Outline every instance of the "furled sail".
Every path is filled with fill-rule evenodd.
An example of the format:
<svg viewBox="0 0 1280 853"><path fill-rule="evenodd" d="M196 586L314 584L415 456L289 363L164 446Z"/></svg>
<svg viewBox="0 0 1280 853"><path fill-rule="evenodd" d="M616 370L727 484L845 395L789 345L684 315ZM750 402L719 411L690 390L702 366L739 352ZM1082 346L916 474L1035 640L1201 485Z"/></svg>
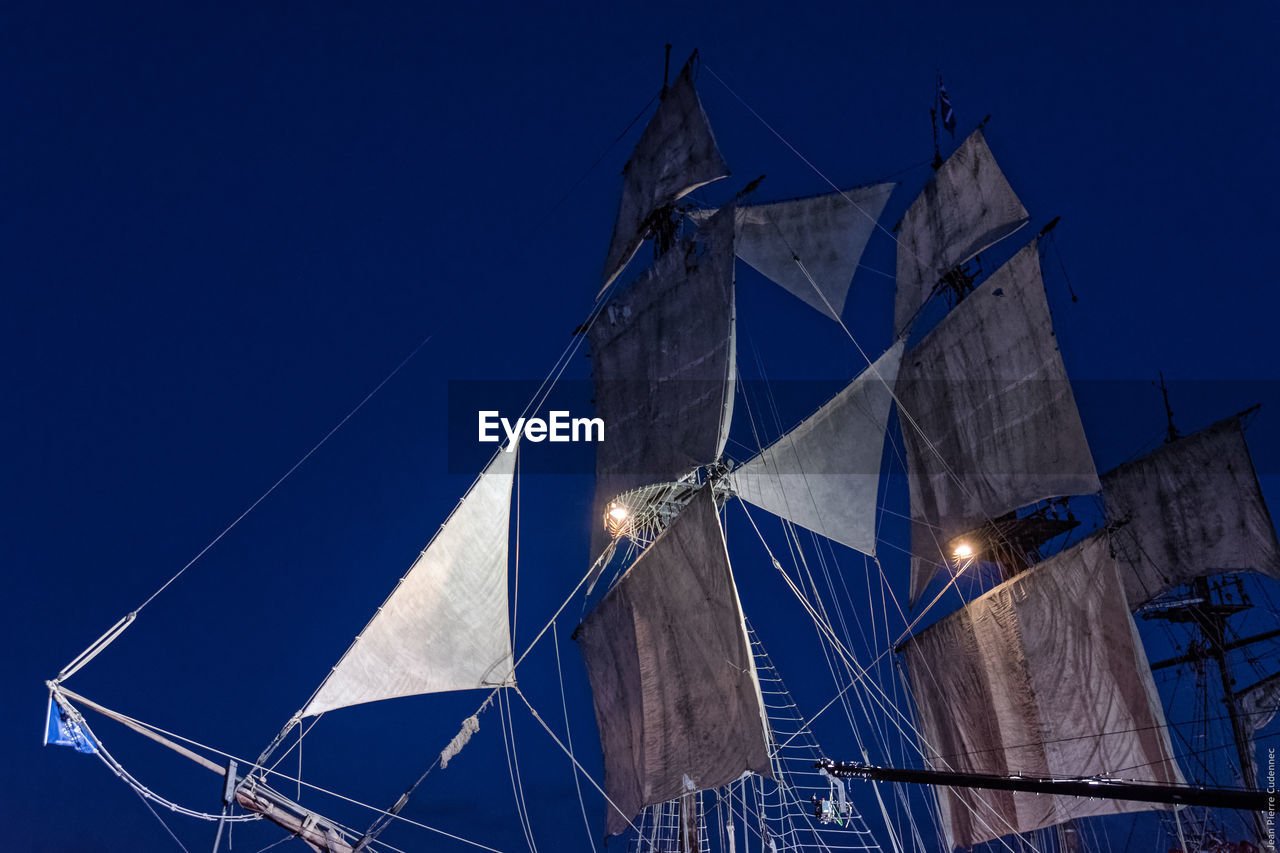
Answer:
<svg viewBox="0 0 1280 853"><path fill-rule="evenodd" d="M516 451L497 453L495 457L336 666L304 709L304 717L351 705L409 695L493 686L507 679L512 661L508 614L507 559L511 492Z"/></svg>
<svg viewBox="0 0 1280 853"><path fill-rule="evenodd" d="M974 131L942 165L904 215L898 233L897 292L895 308L895 327L898 335L904 335L921 307L931 294L937 281L954 268L1023 227L1030 218L1001 171L985 141L982 129Z"/></svg>
<svg viewBox="0 0 1280 853"><path fill-rule="evenodd" d="M735 371L734 348L733 210L732 204L713 217L692 240L681 241L638 278L616 293L589 329L597 416L606 424L605 440L597 446L597 478L592 557L604 548L601 521L607 501L636 486L676 480L696 467L717 461L725 446L732 408Z"/></svg>
<svg viewBox="0 0 1280 853"><path fill-rule="evenodd" d="M1280 580L1280 546L1249 455L1240 414L1162 446L1146 456L1121 465L1101 477L1103 496L1109 521L1118 525L1114 538L1117 559L1122 566L1126 594L1131 608L1135 609L1170 588L1201 576L1232 571L1258 571Z"/></svg>
<svg viewBox="0 0 1280 853"><path fill-rule="evenodd" d="M917 635L905 647L908 672L915 700L923 748L930 768L987 774L1076 777L1100 774L1162 784L1182 784L1148 662L1123 599L1120 577L1105 535L1095 535L1004 583ZM937 787L941 815L950 846L967 848L1009 833L1030 831L1074 818L1155 808L1152 804L1025 793Z"/></svg>
<svg viewBox="0 0 1280 853"><path fill-rule="evenodd" d="M911 603L915 602L934 575L951 540L993 518L1047 497L1095 493L1100 487L1072 391L1054 338L1035 240L994 273L940 322L922 342L904 355L897 389L907 453L912 523Z"/></svg>
<svg viewBox="0 0 1280 853"><path fill-rule="evenodd" d="M691 58L673 85L665 91L658 109L642 135L623 171L624 185L603 276L606 288L628 263L648 234L650 217L659 209L699 187L728 175L729 170L720 153L693 83Z"/></svg>
<svg viewBox="0 0 1280 853"><path fill-rule="evenodd" d="M736 216L736 255L749 265L818 311L838 321L841 316L851 282L864 250L895 184L883 183L803 199L739 207ZM712 211L690 211L690 217L699 223L709 217Z"/></svg>
<svg viewBox="0 0 1280 853"><path fill-rule="evenodd" d="M730 481L738 497L812 531L870 555L875 555L876 508L885 431L903 345L900 341L819 410L734 472Z"/></svg>
<svg viewBox="0 0 1280 853"><path fill-rule="evenodd" d="M772 778L767 745L763 702L711 486L705 486L585 619L575 634L587 667L604 754L605 790L616 807L608 806L607 833L621 833L644 806L671 800L686 792L725 785L750 771Z"/></svg>

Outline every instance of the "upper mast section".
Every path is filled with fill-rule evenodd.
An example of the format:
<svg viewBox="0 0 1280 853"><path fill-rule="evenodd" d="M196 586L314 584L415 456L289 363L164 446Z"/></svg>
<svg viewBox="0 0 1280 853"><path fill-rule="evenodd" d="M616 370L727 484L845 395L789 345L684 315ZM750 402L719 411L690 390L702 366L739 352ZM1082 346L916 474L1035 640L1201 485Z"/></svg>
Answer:
<svg viewBox="0 0 1280 853"><path fill-rule="evenodd" d="M665 80L658 109L644 131L623 171L623 188L617 217L602 277L602 287L608 287L632 258L644 240L654 236L658 241L659 254L674 243L674 228L671 223L674 202L701 186L728 176L730 172L716 144L713 133L696 91L693 80L694 63L698 56L696 50L683 67L675 82L668 86Z"/></svg>

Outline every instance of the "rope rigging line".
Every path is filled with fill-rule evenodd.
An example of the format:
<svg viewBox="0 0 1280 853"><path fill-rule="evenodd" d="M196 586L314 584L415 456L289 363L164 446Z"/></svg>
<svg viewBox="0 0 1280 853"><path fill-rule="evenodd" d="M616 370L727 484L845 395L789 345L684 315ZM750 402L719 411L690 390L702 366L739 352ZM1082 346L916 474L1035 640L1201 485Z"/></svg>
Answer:
<svg viewBox="0 0 1280 853"><path fill-rule="evenodd" d="M633 831L639 831L632 821L583 767L560 740L541 716L532 705L516 684L510 688L520 697L534 718L543 728L552 739L570 759L578 770L597 790L611 807L624 817Z"/></svg>
<svg viewBox="0 0 1280 853"><path fill-rule="evenodd" d="M517 760L513 764L514 742L514 728L510 713L506 693L499 695L499 709L504 749L517 814L526 843L532 853L536 853L536 846L525 800ZM510 735L510 744L507 743Z"/></svg>
<svg viewBox="0 0 1280 853"><path fill-rule="evenodd" d="M583 585L593 574L599 561L609 554L607 550L587 571L566 597L546 624L530 643L523 653L514 661L508 679L509 683L495 688L488 693L472 715L476 716L486 710L503 687L515 687L514 676L515 669L531 652L562 612L569 605ZM436 759L405 792L390 811L374 809L384 815L381 826L375 825L365 834L372 838L376 836L391 818L407 820L399 817L397 811L440 763L439 754ZM293 721L281 732L256 763L250 766L248 772L261 771L278 775L283 775L274 770L275 764L270 768L265 767L266 758L297 721ZM174 734L173 736L183 740L188 740ZM374 808L361 803L365 808ZM291 777L283 777L295 781Z"/></svg>
<svg viewBox="0 0 1280 853"><path fill-rule="evenodd" d="M872 361L835 310L792 247L787 245L797 266L822 300L829 313L839 324L874 374L885 387L898 409L900 418L912 428L929 451L938 461L946 474L959 488L966 497L973 497L972 493L951 467L909 411L902 405L893 388L882 377ZM707 65L708 72L746 109L799 159L865 217L872 221L875 228L887 234L900 249L901 241L859 205L766 120L716 73ZM945 563L946 555L935 533L931 530L938 551ZM996 535L1008 543L1005 536L997 531ZM993 519L986 517L989 524Z"/></svg>
<svg viewBox="0 0 1280 853"><path fill-rule="evenodd" d="M110 713L143 727L232 761L253 771L259 771L302 786L342 801L408 824L493 853L502 853L493 848L441 829L366 803L326 788L294 777L282 772L252 764L246 759L117 712ZM219 815L194 811L165 800L142 786L102 747L102 743L75 709L71 707L77 723L83 726L98 746L98 755L128 784L153 800L180 814L212 822L224 819L230 822L247 822L261 820L259 815ZM84 698L62 688L59 693L88 702ZM333 825L358 837L359 833L330 820ZM385 842L377 842L389 847Z"/></svg>
<svg viewBox="0 0 1280 853"><path fill-rule="evenodd" d="M95 657L131 625L140 612L219 542L294 473L373 398L379 391L399 373L402 369L434 337L434 332L425 338L331 429L247 508L187 563L157 589L145 600L59 673L55 681L60 682L68 678Z"/></svg>
<svg viewBox="0 0 1280 853"><path fill-rule="evenodd" d="M751 515L743 504L743 509L774 564L800 602L808 611L820 633L825 634L835 650L839 652L856 681L850 681L850 687L859 684L866 690L867 698L871 700L894 726L905 741L911 745L923 760L928 758L921 746L916 744L916 740L926 748L934 751L910 717L888 701L888 697L867 671L857 662L834 634L831 628L820 619L810 603L805 598L788 575L781 569L781 565L773 554ZM974 818L999 837L1004 834L994 832L994 828L987 824L984 817L973 807L961 800L973 813ZM1001 815L997 814L999 821L1008 827L1008 831L1016 833L1016 829ZM911 739L894 714L897 714L916 737ZM864 704L863 708L864 714L870 714ZM1002 841L1012 853L1013 849L1007 843ZM978 799L985 804L985 799L980 795ZM837 700L833 699L824 710ZM856 693L860 701L863 694ZM816 713L810 720L816 719Z"/></svg>
<svg viewBox="0 0 1280 853"><path fill-rule="evenodd" d="M430 334L330 431L236 519L185 565L154 592L137 608L122 618L60 671L54 682L60 682L68 678L94 658L131 625L140 611L177 579L234 528L324 444L407 364L434 336ZM581 344L582 336L575 335L573 340L566 347L520 417L525 416L535 404L540 406L547 398ZM572 193L634 125L652 103L651 98L592 165L552 207L535 228L540 226ZM260 767L300 718L295 715L262 753L254 768ZM604 306L610 288L606 288L597 295L586 328L593 324ZM320 690L321 683L313 693L311 698Z"/></svg>
<svg viewBox="0 0 1280 853"><path fill-rule="evenodd" d="M189 853L189 851L160 815L157 813L148 800L142 793L134 789L134 791L145 806L179 847L184 850L184 853Z"/></svg>
<svg viewBox="0 0 1280 853"><path fill-rule="evenodd" d="M876 666L890 650L887 649L875 658L869 667L865 668L860 667L853 659L852 655L836 637L828 619L825 615L825 607L823 607L824 615L820 617L806 598L799 590L784 571L769 547L750 513L744 504L743 509L769 555L771 560L800 602L808 611L820 633L826 635L834 650L839 653L848 669L851 680L844 688L838 690L837 694L812 720L826 710L838 700L844 708L852 730L857 740L865 758L866 754L865 745L863 747L855 720L845 698L845 694L859 682L863 682L864 689L867 689L867 697L880 706L882 711L885 709L885 704L871 692L871 688L867 686L867 681L879 692L892 710L898 713L912 730L915 735L923 742L923 738L908 716L897 709L896 703L890 700L879 685L875 685L868 673L870 666ZM795 526L786 519L782 519L784 529L789 533L785 540L793 562L804 566L808 574L807 562L804 557L803 550L795 533ZM893 717L886 712L885 716L897 727L902 739L902 743L914 749L924 758L924 752L916 745L915 741L907 737L906 733ZM874 720L874 716L870 712L861 693L854 693L862 707L863 715L869 720ZM768 400L776 422L780 422L776 405L766 378L766 386L769 390ZM761 443L755 427L755 421L749 399L747 405L748 415L757 444ZM889 754L887 737L885 733L873 727L879 738L881 748L885 750L885 754ZM816 585L810 572L809 579L815 595L821 607L821 596L818 592ZM992 829L976 811L973 806L966 805L974 814L988 829ZM759 352L755 351L757 366L762 376L766 375L763 366L760 362ZM924 614L941 598L941 594L921 613L919 618L923 618ZM906 796L901 790L901 786L896 785L895 788L900 798ZM809 499L814 500L811 489ZM826 654L826 646L823 645L824 657ZM786 743L794 739L794 734ZM898 603L898 609L901 614L901 607ZM837 687L840 680L836 677ZM832 665L829 656L828 665ZM1002 818L1001 822L1008 824ZM879 799L879 793L877 789L877 796ZM821 550L818 554L821 558ZM912 824L914 830L914 818ZM815 542L818 537L814 536ZM896 595L894 598L897 604ZM828 575L828 584L830 580ZM883 811L883 802L881 806Z"/></svg>
<svg viewBox="0 0 1280 853"><path fill-rule="evenodd" d="M567 704L556 629L553 626L552 633L553 645L554 649L564 717L566 729L566 738L571 760L573 759L573 746L570 721L568 715ZM578 797L584 824L593 853L597 853L596 847L586 812L585 803L576 769L573 775L575 787Z"/></svg>
<svg viewBox="0 0 1280 853"><path fill-rule="evenodd" d="M599 165L612 150L630 131L659 96L655 95L639 110L623 130L605 148L597 158L547 211L517 242L521 244L528 240L559 208Z"/></svg>
<svg viewBox="0 0 1280 853"><path fill-rule="evenodd" d="M548 399L573 356L581 346L582 342L585 338L585 332L598 318L607 301L607 296L611 289L612 285L597 296L588 320L584 326L584 334L575 334L557 359L551 370L522 412L519 418L523 418L531 411L536 411ZM323 687L325 683L346 657L355 647L368 625L356 636L352 644L303 704L299 711L291 718L262 752L255 766L263 765L293 727L302 720L302 712ZM524 653L513 664L506 680L513 680L516 667L532 649L579 588L591 574L591 570L574 589L569 598L565 601L531 643ZM461 506L466 496L479 481L483 474L483 470L464 492L462 497L442 524L440 530L444 527ZM503 451L500 447L486 464L486 468ZM396 593L394 587L388 599ZM403 583L407 573L397 584ZM430 549L431 542L422 550Z"/></svg>

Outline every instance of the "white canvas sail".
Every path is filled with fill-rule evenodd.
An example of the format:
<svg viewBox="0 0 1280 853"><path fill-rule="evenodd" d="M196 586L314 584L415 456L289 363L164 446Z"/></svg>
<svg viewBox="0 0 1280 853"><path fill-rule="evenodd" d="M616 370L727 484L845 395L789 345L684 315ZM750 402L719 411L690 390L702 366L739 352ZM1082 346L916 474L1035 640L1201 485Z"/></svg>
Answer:
<svg viewBox="0 0 1280 853"><path fill-rule="evenodd" d="M693 82L691 60L683 69L676 81L663 95L659 108L645 130L623 171L624 185L603 275L603 283L606 288L628 263L647 235L649 217L657 210L701 186L729 175L729 170L719 151Z"/></svg>
<svg viewBox="0 0 1280 853"><path fill-rule="evenodd" d="M814 414L734 472L730 481L738 497L814 532L870 555L875 555L876 509L885 431L903 345L900 341Z"/></svg>
<svg viewBox="0 0 1280 853"><path fill-rule="evenodd" d="M895 327L898 335L904 335L939 279L953 268L1017 231L1027 223L1029 216L997 164L980 129L974 131L942 165L905 214L898 231L897 292L895 308Z"/></svg>
<svg viewBox="0 0 1280 853"><path fill-rule="evenodd" d="M735 253L746 263L818 311L838 321L843 311L851 282L864 250L895 184L883 183L801 199L737 207ZM690 217L699 222L706 221L712 211L690 211Z"/></svg>
<svg viewBox="0 0 1280 853"><path fill-rule="evenodd" d="M604 755L605 791L617 808L607 806L607 832L621 833L644 806L671 800L686 792L724 786L750 771L772 778L768 754L763 702L711 486L704 487L584 620L575 634L587 666Z"/></svg>
<svg viewBox="0 0 1280 853"><path fill-rule="evenodd" d="M1105 536L1096 535L1003 584L917 635L904 648L924 750L930 768L987 774L1074 777L1099 774L1158 784L1183 784L1146 657L1123 598L1119 572ZM966 848L1014 832L1026 832L1074 818L1159 808L1154 804L1013 792L937 787L940 810L950 846Z"/></svg>
<svg viewBox="0 0 1280 853"><path fill-rule="evenodd" d="M696 467L717 461L724 449L731 413L735 372L734 347L733 212L731 205L711 219L693 240L679 242L650 269L615 295L589 329L597 415L606 423L605 439L597 448L597 478L592 557L604 548L601 520L607 501L637 486L676 480Z"/></svg>
<svg viewBox="0 0 1280 853"><path fill-rule="evenodd" d="M305 707L303 717L347 706L408 695L493 686L507 679L512 661L508 614L507 563L511 492L516 452L499 452Z"/></svg>
<svg viewBox="0 0 1280 853"><path fill-rule="evenodd" d="M952 538L975 529L986 521L1044 498L1094 493L1101 488L1054 335L1040 272L1037 244L1033 241L990 277L940 322L922 342L904 355L896 393L904 413L903 435L907 452L912 524L911 602L915 602L934 575Z"/></svg>
<svg viewBox="0 0 1280 853"><path fill-rule="evenodd" d="M1114 537L1117 558L1122 566L1126 594L1131 608L1136 608L1170 588L1202 576L1233 571L1256 571L1280 580L1280 546L1250 458L1240 418L1235 416L1161 447L1102 476L1102 491L1109 521L1118 525Z"/></svg>

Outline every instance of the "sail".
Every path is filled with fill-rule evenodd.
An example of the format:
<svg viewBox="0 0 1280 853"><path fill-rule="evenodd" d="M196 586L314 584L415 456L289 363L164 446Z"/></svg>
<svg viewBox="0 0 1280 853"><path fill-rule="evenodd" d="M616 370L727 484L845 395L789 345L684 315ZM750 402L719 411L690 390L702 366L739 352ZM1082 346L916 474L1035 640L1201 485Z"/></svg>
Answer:
<svg viewBox="0 0 1280 853"><path fill-rule="evenodd" d="M929 298L937 281L952 269L1023 227L1030 218L1001 171L985 141L982 129L974 131L939 168L904 216L899 228L897 263L897 294L895 306L895 328L899 336L906 333L920 308Z"/></svg>
<svg viewBox="0 0 1280 853"><path fill-rule="evenodd" d="M904 355L897 389L907 453L912 524L911 603L915 602L934 575L951 538L973 530L986 521L1046 497L1095 493L1100 487L1072 392L1054 337L1040 272L1036 241L1031 242L966 298L916 347Z"/></svg>
<svg viewBox="0 0 1280 853"><path fill-rule="evenodd" d="M908 672L916 704L922 745L930 768L987 774L1071 777L1111 775L1141 782L1184 784L1168 738L1167 726L1143 648L1122 597L1120 576L1105 535L1095 535L1008 581L917 635L905 647ZM1025 793L937 787L941 815L950 846L965 848L1013 832L1026 832L1074 818L1157 808L1152 804Z"/></svg>
<svg viewBox="0 0 1280 853"><path fill-rule="evenodd" d="M303 716L319 714L336 708L408 695L493 686L508 678L512 660L508 616L507 559L511 492L516 452L499 452L305 707Z"/></svg>
<svg viewBox="0 0 1280 853"><path fill-rule="evenodd" d="M706 485L586 618L575 633L586 664L603 748L606 796L618 807L608 806L607 833L621 833L644 806L671 800L686 792L723 786L750 771L772 778L767 747L763 702L712 490Z"/></svg>
<svg viewBox="0 0 1280 853"><path fill-rule="evenodd" d="M757 271L823 314L839 322L854 273L895 183L883 183L803 199L739 207L736 216L736 255ZM711 211L695 210L688 215L697 223L709 218Z"/></svg>
<svg viewBox="0 0 1280 853"><path fill-rule="evenodd" d="M675 83L665 91L658 109L642 135L624 169L623 191L603 275L603 283L606 288L628 263L648 234L650 218L654 212L699 187L730 174L720 153L693 83L691 59L684 67Z"/></svg>
<svg viewBox="0 0 1280 853"><path fill-rule="evenodd" d="M1168 589L1201 576L1232 571L1258 571L1280 580L1280 548L1246 445L1239 414L1163 446L1145 456L1122 465L1101 476L1103 495L1109 521L1117 525L1114 538L1117 557L1122 567L1129 607L1135 609Z"/></svg>
<svg viewBox="0 0 1280 853"><path fill-rule="evenodd" d="M730 480L738 497L814 532L870 555L875 555L876 509L885 431L903 345L900 341L814 414L735 471Z"/></svg>
<svg viewBox="0 0 1280 853"><path fill-rule="evenodd" d="M681 241L638 278L616 294L589 328L597 415L606 423L605 440L597 446L597 478L592 557L603 551L602 519L606 503L621 493L641 485L676 480L698 466L715 462L723 451L730 422L735 372L734 347L733 213L732 204L713 217L693 240Z"/></svg>
<svg viewBox="0 0 1280 853"><path fill-rule="evenodd" d="M1248 729L1252 732L1256 732L1268 726L1280 708L1280 673L1276 673L1241 691L1238 695L1239 707ZM1255 754L1252 749L1249 754Z"/></svg>

